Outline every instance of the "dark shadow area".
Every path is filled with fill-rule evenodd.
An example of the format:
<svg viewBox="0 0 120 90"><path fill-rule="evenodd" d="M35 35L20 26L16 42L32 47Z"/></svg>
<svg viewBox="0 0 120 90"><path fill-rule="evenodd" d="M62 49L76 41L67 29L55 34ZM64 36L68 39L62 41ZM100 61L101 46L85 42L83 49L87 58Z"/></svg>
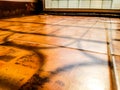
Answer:
<svg viewBox="0 0 120 90"><path fill-rule="evenodd" d="M8 42L6 42L3 44L0 45L5 46L9 46L21 49L29 51L35 53L39 58L39 60L43 60L39 62L42 63L43 63L45 58L45 56L41 53L40 52L38 53L39 52L35 49L43 49L44 48L45 49L47 47L39 47L31 46L27 45L29 46L25 45L22 45L16 44L12 42L6 41ZM51 48L53 47L48 47Z"/></svg>
<svg viewBox="0 0 120 90"><path fill-rule="evenodd" d="M35 5L35 12L34 10L35 14L37 14L43 13L43 0L36 0Z"/></svg>
<svg viewBox="0 0 120 90"><path fill-rule="evenodd" d="M14 33L14 32L10 34L3 34L7 36L5 37L4 37L2 41L1 40L0 45L6 43L7 42L9 37L15 34ZM1 36L1 35L0 34L0 36Z"/></svg>
<svg viewBox="0 0 120 90"><path fill-rule="evenodd" d="M109 29L111 30L120 31L120 29Z"/></svg>
<svg viewBox="0 0 120 90"><path fill-rule="evenodd" d="M120 39L112 39L115 41L120 41Z"/></svg>
<svg viewBox="0 0 120 90"><path fill-rule="evenodd" d="M34 8L32 7L34 3L33 1L32 3L30 2L22 1L24 2L15 1L6 1L2 0L1 2L0 0L0 17L1 19L6 18L18 17L28 15L33 15Z"/></svg>
<svg viewBox="0 0 120 90"><path fill-rule="evenodd" d="M99 17L112 18L119 18L120 16L119 14L120 12L116 13L111 13L97 12L99 13L95 12L83 12L85 11L81 12L83 11L79 12L74 12L74 10L72 11L62 11L62 9L60 10L59 8L58 11L54 11L54 9L51 9L51 11L47 10L49 11L44 11L44 13L51 15L57 15L64 16L62 15L67 16L84 16L95 17ZM90 10L92 10L91 8ZM63 8L63 10L64 10L64 9Z"/></svg>
<svg viewBox="0 0 120 90"><path fill-rule="evenodd" d="M8 76L4 76L4 74L0 74L1 75L0 78L0 86L2 87L6 87L8 89L9 88L11 90L18 90L20 88L19 84L20 80L19 82L15 82L19 80L15 80L14 77L10 77L8 74ZM35 48L27 46L29 47L26 46L18 45L16 45L12 44L12 43L7 42L2 45L3 46L9 46L21 49L26 50L34 53L32 55L34 54L38 57L40 61L39 61L41 65L40 64L41 67L39 67L38 72L40 68L41 69L42 66L44 65L45 56L41 53L36 50ZM11 59L15 58L15 57L4 55L6 56L0 56L0 60L1 59L8 62L7 59L11 60ZM22 65L23 66L25 67L29 67L25 65L26 66L24 66L24 62ZM14 64L19 65L17 62ZM23 57L19 58L22 59L22 58L25 59ZM31 56L28 56L29 59ZM25 58L27 57L26 55Z"/></svg>
<svg viewBox="0 0 120 90"><path fill-rule="evenodd" d="M0 61L3 61L8 62L16 57L12 56L13 55L3 55L1 56L0 57Z"/></svg>
<svg viewBox="0 0 120 90"><path fill-rule="evenodd" d="M15 77L4 76L1 74L3 76L0 76L0 86L2 90L8 90L8 89L11 90L18 90L19 88L20 87L18 82L15 81L19 81L14 78ZM3 88L4 88L5 89L3 89Z"/></svg>

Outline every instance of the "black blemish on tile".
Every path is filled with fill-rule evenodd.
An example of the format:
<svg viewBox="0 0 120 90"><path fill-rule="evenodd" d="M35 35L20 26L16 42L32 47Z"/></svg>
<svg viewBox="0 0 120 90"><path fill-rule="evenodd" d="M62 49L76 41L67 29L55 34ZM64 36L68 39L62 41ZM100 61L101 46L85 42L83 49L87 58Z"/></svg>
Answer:
<svg viewBox="0 0 120 90"><path fill-rule="evenodd" d="M22 81L25 79L23 78L21 79L19 80Z"/></svg>
<svg viewBox="0 0 120 90"><path fill-rule="evenodd" d="M26 55L21 57L16 61L24 62L22 63L27 62L32 62L33 63L35 61L30 58L34 55Z"/></svg>
<svg viewBox="0 0 120 90"><path fill-rule="evenodd" d="M34 61L35 60L31 58L36 54L30 54L32 55L27 55L23 56L16 60L15 64L20 65L26 67L28 67L34 69L37 68L30 63L38 64Z"/></svg>
<svg viewBox="0 0 120 90"><path fill-rule="evenodd" d="M44 83L49 82L49 78L47 77L41 77L37 74L34 74L32 78L18 90L38 90L38 86L40 86L42 88L44 84Z"/></svg>
<svg viewBox="0 0 120 90"><path fill-rule="evenodd" d="M61 86L65 86L65 85L62 81L58 80L56 81L55 82L55 83Z"/></svg>
<svg viewBox="0 0 120 90"><path fill-rule="evenodd" d="M15 58L15 56L7 55L2 55L4 56L0 56L0 60L7 62L8 62L13 59Z"/></svg>

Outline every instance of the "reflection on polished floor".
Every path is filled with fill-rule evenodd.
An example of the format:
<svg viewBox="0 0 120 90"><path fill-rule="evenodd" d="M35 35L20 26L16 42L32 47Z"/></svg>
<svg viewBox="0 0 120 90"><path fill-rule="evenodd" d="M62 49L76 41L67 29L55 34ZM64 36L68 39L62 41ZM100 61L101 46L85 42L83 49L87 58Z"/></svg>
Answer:
<svg viewBox="0 0 120 90"><path fill-rule="evenodd" d="M86 16L67 16L39 15L34 16L28 16L16 18L4 19L0 19L0 90L112 90L113 86L112 79L112 73L111 75L112 68L110 65L111 62L109 56L109 37L112 41L113 55L115 58L118 65L116 65L118 71L120 68L119 64L120 52L120 45L119 47L120 39L120 19L118 18L91 17ZM118 73L118 77L120 75L119 71Z"/></svg>

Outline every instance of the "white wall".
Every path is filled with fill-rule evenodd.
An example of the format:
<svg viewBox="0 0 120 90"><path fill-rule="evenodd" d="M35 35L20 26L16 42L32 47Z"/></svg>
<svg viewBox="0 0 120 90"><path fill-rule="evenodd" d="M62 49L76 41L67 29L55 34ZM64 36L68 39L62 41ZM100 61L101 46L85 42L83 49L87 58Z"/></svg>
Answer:
<svg viewBox="0 0 120 90"><path fill-rule="evenodd" d="M54 3L50 0L45 0L45 8L52 8L52 3Z"/></svg>
<svg viewBox="0 0 120 90"><path fill-rule="evenodd" d="M119 8L120 10L120 0L113 0L113 4L112 8L114 9L118 9Z"/></svg>
<svg viewBox="0 0 120 90"><path fill-rule="evenodd" d="M45 0L45 7L48 8L86 8L90 9L88 8L97 9L120 9L120 0L113 0L113 3L112 2L112 0ZM112 5L110 4L112 3Z"/></svg>

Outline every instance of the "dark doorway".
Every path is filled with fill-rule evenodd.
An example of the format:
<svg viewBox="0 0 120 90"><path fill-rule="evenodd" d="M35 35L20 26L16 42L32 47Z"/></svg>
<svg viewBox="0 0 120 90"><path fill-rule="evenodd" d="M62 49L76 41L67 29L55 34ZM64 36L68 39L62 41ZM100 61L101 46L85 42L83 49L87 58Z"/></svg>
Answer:
<svg viewBox="0 0 120 90"><path fill-rule="evenodd" d="M36 0L35 7L35 14L38 14L43 12L43 0Z"/></svg>

